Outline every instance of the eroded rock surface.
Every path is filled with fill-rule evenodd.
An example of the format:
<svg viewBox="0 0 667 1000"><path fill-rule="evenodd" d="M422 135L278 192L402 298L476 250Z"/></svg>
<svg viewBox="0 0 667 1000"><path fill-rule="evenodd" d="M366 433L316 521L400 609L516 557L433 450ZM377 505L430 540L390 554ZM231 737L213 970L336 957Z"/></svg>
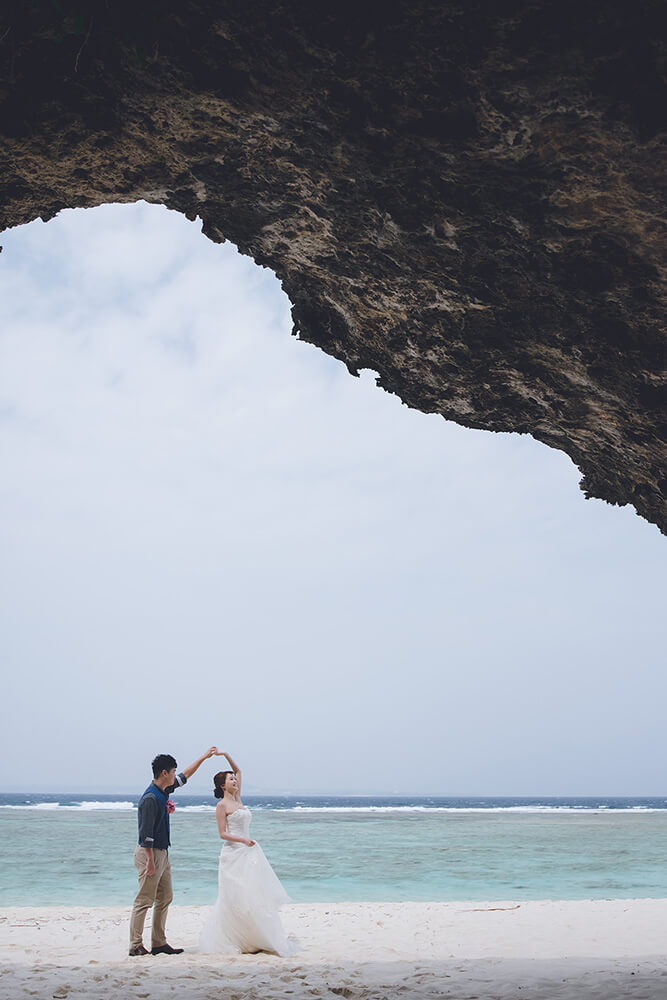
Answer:
<svg viewBox="0 0 667 1000"><path fill-rule="evenodd" d="M523 432L568 453L582 470L585 493L619 504L628 504L667 531L663 216L665 73L659 2L419 1L383 4L197 0L19 2L0 7L0 228L52 216L62 208L147 199L202 219L205 234L216 242L227 238L277 273L291 299L296 332L356 370L363 367L378 371L381 384L412 406L475 428Z"/></svg>

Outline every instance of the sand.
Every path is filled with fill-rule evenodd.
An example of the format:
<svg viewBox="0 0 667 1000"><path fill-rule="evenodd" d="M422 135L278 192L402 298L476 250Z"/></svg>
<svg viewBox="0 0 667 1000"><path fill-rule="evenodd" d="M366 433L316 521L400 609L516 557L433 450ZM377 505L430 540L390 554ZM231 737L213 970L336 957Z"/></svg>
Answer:
<svg viewBox="0 0 667 1000"><path fill-rule="evenodd" d="M563 1000L667 999L667 900L612 900L577 902L417 903L353 903L290 905L283 910L286 930L300 941L299 954L287 960L261 954L234 957L198 955L196 945L204 911L201 907L171 906L167 932L171 944L186 947L183 956L127 957L128 908L0 908L0 998L112 999L261 1000L280 997L286 1000L424 998Z"/></svg>

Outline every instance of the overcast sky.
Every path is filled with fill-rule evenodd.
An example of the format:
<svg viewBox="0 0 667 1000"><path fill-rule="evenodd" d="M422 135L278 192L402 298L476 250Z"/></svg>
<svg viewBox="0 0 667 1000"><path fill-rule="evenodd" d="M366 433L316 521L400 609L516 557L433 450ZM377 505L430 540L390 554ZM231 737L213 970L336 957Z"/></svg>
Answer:
<svg viewBox="0 0 667 1000"><path fill-rule="evenodd" d="M461 794L667 794L665 771L665 539L631 511L584 499L571 460L525 437L470 431L409 409L376 387L372 372L354 380L340 363L290 336L289 303L271 272L201 236L200 226L162 208L143 204L74 211L3 234L0 261L0 653L3 665L2 790L141 790L155 752L173 752L182 766L213 742L232 752L244 769L247 791ZM205 764L190 790L206 793L214 766Z"/></svg>

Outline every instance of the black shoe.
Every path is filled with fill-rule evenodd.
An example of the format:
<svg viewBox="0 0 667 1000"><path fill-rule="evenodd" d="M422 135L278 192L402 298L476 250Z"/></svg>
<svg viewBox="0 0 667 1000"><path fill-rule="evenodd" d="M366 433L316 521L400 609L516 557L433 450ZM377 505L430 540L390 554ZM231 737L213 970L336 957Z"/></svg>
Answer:
<svg viewBox="0 0 667 1000"><path fill-rule="evenodd" d="M171 955L179 954L183 953L184 949L182 948L173 948L168 944L164 944L166 945L156 947L152 947L151 952L152 955L164 954Z"/></svg>
<svg viewBox="0 0 667 1000"><path fill-rule="evenodd" d="M129 957L144 956L150 954L150 953L142 944L133 948L129 952Z"/></svg>

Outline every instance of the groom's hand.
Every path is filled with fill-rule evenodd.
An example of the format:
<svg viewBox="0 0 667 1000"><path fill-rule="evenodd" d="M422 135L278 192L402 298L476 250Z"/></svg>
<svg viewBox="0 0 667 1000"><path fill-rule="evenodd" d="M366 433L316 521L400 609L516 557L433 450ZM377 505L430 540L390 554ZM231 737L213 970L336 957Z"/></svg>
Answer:
<svg viewBox="0 0 667 1000"><path fill-rule="evenodd" d="M205 754L205 758L209 758L217 754L217 747L213 746L208 749Z"/></svg>
<svg viewBox="0 0 667 1000"><path fill-rule="evenodd" d="M146 847L145 850L147 863L145 876L149 877L155 875L155 868L153 850L154 849Z"/></svg>
<svg viewBox="0 0 667 1000"><path fill-rule="evenodd" d="M204 751L203 753L194 763L183 769L183 774L188 781L196 772L204 761L215 754L216 748L213 746Z"/></svg>

